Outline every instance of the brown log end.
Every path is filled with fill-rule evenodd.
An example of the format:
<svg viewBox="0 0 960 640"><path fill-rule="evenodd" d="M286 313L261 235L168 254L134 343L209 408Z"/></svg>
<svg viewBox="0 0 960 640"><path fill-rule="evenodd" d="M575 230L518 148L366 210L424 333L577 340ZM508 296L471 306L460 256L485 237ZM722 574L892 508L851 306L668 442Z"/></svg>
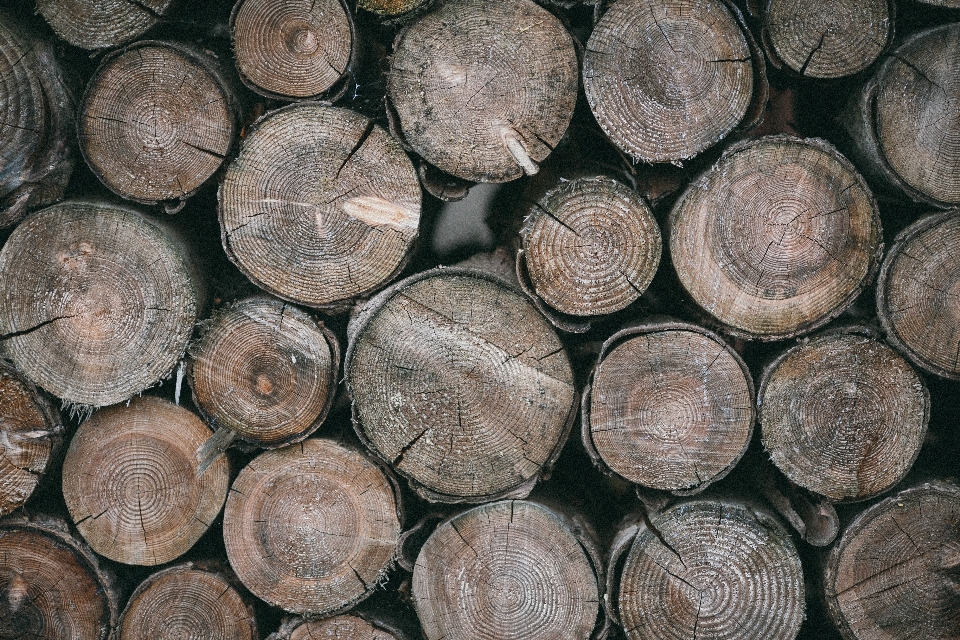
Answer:
<svg viewBox="0 0 960 640"><path fill-rule="evenodd" d="M304 619L299 617L286 621L278 631L270 635L266 640L311 640L325 638L336 640L402 640L388 631L357 615L344 614L321 620Z"/></svg>
<svg viewBox="0 0 960 640"><path fill-rule="evenodd" d="M401 18L412 14L428 6L433 0L357 0L357 8L374 13L382 19Z"/></svg>
<svg viewBox="0 0 960 640"><path fill-rule="evenodd" d="M118 46L136 38L158 23L174 4L173 0L36 0L37 9L59 36L74 46L90 50L106 49Z"/></svg>

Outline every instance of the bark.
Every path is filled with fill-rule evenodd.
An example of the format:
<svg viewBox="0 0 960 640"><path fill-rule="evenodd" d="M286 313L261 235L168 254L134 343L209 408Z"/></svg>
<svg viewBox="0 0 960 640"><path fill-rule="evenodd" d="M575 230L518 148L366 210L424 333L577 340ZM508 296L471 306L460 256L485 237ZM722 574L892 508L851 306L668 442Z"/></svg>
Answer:
<svg viewBox="0 0 960 640"><path fill-rule="evenodd" d="M101 407L123 401L161 380L183 356L204 296L184 244L162 224L130 208L95 202L70 201L36 212L18 226L0 252L0 344L8 357L30 380L67 402Z"/></svg>
<svg viewBox="0 0 960 640"><path fill-rule="evenodd" d="M43 16L58 35L70 44L84 49L97 50L112 48L136 39L162 20L175 4L174 0L56 0L36 0L37 10Z"/></svg>
<svg viewBox="0 0 960 640"><path fill-rule="evenodd" d="M960 601L957 572L960 562L956 533L960 528L960 489L950 483L934 482L912 487L881 501L859 515L844 532L838 543L832 548L824 570L824 587L829 613L846 640L892 640L896 638L922 638L930 640L945 640L960 636Z"/></svg>
<svg viewBox="0 0 960 640"><path fill-rule="evenodd" d="M735 145L726 151L719 162L686 190L672 209L668 222L670 251L674 268L682 285L700 307L720 321L732 335L749 339L773 340L797 336L820 327L849 307L872 279L883 248L878 206L862 178L845 158L823 140L773 136Z"/></svg>
<svg viewBox="0 0 960 640"><path fill-rule="evenodd" d="M219 63L210 55L183 44L144 40L108 55L89 82L79 110L78 131L81 151L92 172L112 191L121 197L145 204L166 203L172 213L217 171L232 148L238 133L239 104Z"/></svg>
<svg viewBox="0 0 960 640"><path fill-rule="evenodd" d="M696 494L729 473L744 454L752 436L755 419L753 382L744 361L717 335L699 326L677 322L651 322L620 331L604 343L588 389L584 393L582 408L582 441L595 464L635 484L680 495Z"/></svg>
<svg viewBox="0 0 960 640"><path fill-rule="evenodd" d="M414 569L412 588L413 601L427 638L496 638L500 640L523 639L586 638L602 624L600 601L602 594L594 562L584 545L561 514L538 503L520 500L508 500L475 507L452 518L440 525L422 548Z"/></svg>
<svg viewBox="0 0 960 640"><path fill-rule="evenodd" d="M636 160L650 163L682 161L693 157L712 146L738 127L751 127L767 99L767 86L762 56L745 27L738 9L721 0L618 0L600 19L587 43L583 66L583 81L587 100L598 123L615 145Z"/></svg>
<svg viewBox="0 0 960 640"><path fill-rule="evenodd" d="M406 28L397 36L388 79L388 94L407 143L428 162L454 176L476 182L506 182L534 172L561 139L571 119L578 89L577 58L573 38L557 18L529 0L450 0Z"/></svg>
<svg viewBox="0 0 960 640"><path fill-rule="evenodd" d="M573 375L563 345L550 325L520 291L493 276L465 269L438 269L407 278L370 301L350 324L345 369L346 384L354 402L354 425L359 438L379 457L409 479L414 490L426 500L444 502L481 502L503 497L525 497L556 460L576 413Z"/></svg>
<svg viewBox="0 0 960 640"><path fill-rule="evenodd" d="M257 597L288 612L324 617L347 609L370 595L386 577L394 563L402 519L398 488L388 473L356 451L326 439L308 439L298 444L261 454L243 469L231 488L224 515L224 539L229 562L245 586Z"/></svg>
<svg viewBox="0 0 960 640"><path fill-rule="evenodd" d="M960 381L960 307L955 303L960 291L960 262L953 249L960 241L960 210L954 210L922 218L900 233L886 256L878 278L877 291L877 314L888 341L917 366L938 376Z"/></svg>
<svg viewBox="0 0 960 640"><path fill-rule="evenodd" d="M210 435L210 429L196 415L165 400L143 396L128 403L100 410L80 426L68 449L63 468L63 492L68 510L80 533L96 552L120 563L151 566L171 561L188 551L206 531L223 506L229 483L229 469L226 459L220 458L201 476L197 475L196 451Z"/></svg>
<svg viewBox="0 0 960 640"><path fill-rule="evenodd" d="M238 157L228 166L218 197L223 246L228 256L253 283L285 300L329 311L345 310L351 302L382 287L403 268L418 233L422 196L413 166L397 142L371 120L351 111L303 102L266 114L247 136Z"/></svg>

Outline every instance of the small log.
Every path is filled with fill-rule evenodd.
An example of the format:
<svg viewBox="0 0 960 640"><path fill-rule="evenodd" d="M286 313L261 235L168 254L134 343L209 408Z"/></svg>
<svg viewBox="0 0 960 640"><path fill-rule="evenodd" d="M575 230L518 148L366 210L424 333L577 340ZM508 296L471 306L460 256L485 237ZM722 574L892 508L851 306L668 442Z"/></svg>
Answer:
<svg viewBox="0 0 960 640"><path fill-rule="evenodd" d="M24 518L6 518L0 522L0 637L30 640L108 640L112 634L117 615L117 597L109 577L102 571L94 554L81 542L70 535L65 522L50 520L28 520Z"/></svg>
<svg viewBox="0 0 960 640"><path fill-rule="evenodd" d="M751 127L766 100L766 81L762 57L736 8L722 0L619 0L606 11L592 32L584 53L583 80L586 97L597 122L615 145L636 160L650 163L683 161L714 145L737 127Z"/></svg>
<svg viewBox="0 0 960 640"><path fill-rule="evenodd" d="M223 506L229 484L229 470L227 460L220 457L203 476L197 476L195 452L210 435L210 430L198 416L168 401L152 397L141 397L129 403L99 410L81 425L69 446L63 465L63 494L69 512L80 533L96 552L118 562L150 566L169 562L186 552L206 531Z"/></svg>
<svg viewBox="0 0 960 640"><path fill-rule="evenodd" d="M804 341L783 353L766 368L760 381L758 404L763 443L773 462L792 482L835 501L858 501L883 493L905 477L913 464L924 441L930 412L930 398L923 381L906 360L877 338L874 332L863 327L850 327L822 334Z"/></svg>
<svg viewBox="0 0 960 640"><path fill-rule="evenodd" d="M960 292L960 260L954 251L960 242L960 210L954 210L924 217L908 227L898 235L883 262L877 284L877 315L889 342L919 367L936 375L960 381L960 306L956 303Z"/></svg>
<svg viewBox="0 0 960 640"><path fill-rule="evenodd" d="M373 13L382 20L388 23L394 23L415 15L429 8L437 0L357 0L357 8Z"/></svg>
<svg viewBox="0 0 960 640"><path fill-rule="evenodd" d="M717 335L697 325L675 322L652 322L620 331L604 343L589 387L584 393L582 412L583 443L594 463L637 485L684 495L698 493L730 472L744 454L752 436L755 419L753 381L744 361Z"/></svg>
<svg viewBox="0 0 960 640"><path fill-rule="evenodd" d="M914 201L944 207L960 205L960 126L956 118L956 106L960 98L960 22L940 26L912 35L888 56L870 80L854 93L842 116L842 121L851 139L851 156L869 177Z"/></svg>
<svg viewBox="0 0 960 640"><path fill-rule="evenodd" d="M502 497L525 497L552 465L566 439L576 413L574 381L567 355L554 330L520 291L494 276L466 269L437 269L407 278L371 300L351 323L345 367L346 383L354 401L354 430L373 453L411 480L411 486L424 499L442 502L483 502Z"/></svg>
<svg viewBox="0 0 960 640"><path fill-rule="evenodd" d="M619 574L617 609L628 640L668 637L739 640L791 640L796 637L805 615L804 578L799 556L789 535L780 523L766 510L735 500L701 499L675 505L660 513L655 513L637 523L629 533L634 537Z"/></svg>
<svg viewBox="0 0 960 640"><path fill-rule="evenodd" d="M203 298L184 245L160 223L130 208L102 203L70 201L34 213L16 228L0 252L0 343L6 355L30 380L67 402L96 406L120 403L160 380L182 358Z"/></svg>
<svg viewBox="0 0 960 640"><path fill-rule="evenodd" d="M803 140L788 136L772 136L731 146L716 164L688 188L673 207L668 221L671 257L679 280L697 304L725 325L726 332L749 339L773 340L797 336L822 326L845 310L871 281L883 247L878 208L866 184L853 166L828 143L817 139Z"/></svg>
<svg viewBox="0 0 960 640"><path fill-rule="evenodd" d="M325 638L336 640L408 640L408 636L395 629L387 628L357 613L353 612L319 620L296 617L285 620L278 631L268 636L266 640L311 640Z"/></svg>
<svg viewBox="0 0 960 640"><path fill-rule="evenodd" d="M763 12L763 43L771 63L778 68L786 68L802 76L821 79L839 78L860 72L875 62L886 49L893 37L895 8L894 0L831 0L814 4L792 0L767 0Z"/></svg>
<svg viewBox="0 0 960 640"><path fill-rule="evenodd" d="M272 0L238 0L233 9L230 20L234 55L241 79L247 87L264 96L283 99L311 99L325 94L347 76L356 57L356 37L352 16L343 0L297 0L278 3Z"/></svg>
<svg viewBox="0 0 960 640"><path fill-rule="evenodd" d="M863 512L847 528L827 559L824 571L824 591L830 616L846 640L885 640L895 638L917 638L944 640L960 637L958 569L960 565L960 549L957 532L960 528L960 487L942 482L932 482L913 487L887 498Z"/></svg>
<svg viewBox="0 0 960 640"><path fill-rule="evenodd" d="M20 507L30 498L61 446L63 428L59 413L45 396L7 361L0 359L0 516L6 515Z"/></svg>
<svg viewBox="0 0 960 640"><path fill-rule="evenodd" d="M578 87L578 63L573 38L557 18L530 0L450 0L404 29L396 40L388 80L388 94L406 141L423 159L449 174L475 182L504 182L537 172L539 164L559 142L572 118Z"/></svg>
<svg viewBox="0 0 960 640"><path fill-rule="evenodd" d="M32 32L20 19L5 11L0 11L0 99L4 112L0 128L0 228L10 227L19 222L30 209L51 204L62 198L74 166L74 98L62 75L62 68L50 43Z"/></svg>
<svg viewBox="0 0 960 640"><path fill-rule="evenodd" d="M242 439L259 447L275 448L305 439L320 426L331 406L336 390L336 378L339 367L339 348L336 337L320 323L292 305L264 296L255 296L240 301L220 311L206 326L202 339L191 348L189 378L195 402L209 421L219 429L228 429Z"/></svg>
<svg viewBox="0 0 960 640"><path fill-rule="evenodd" d="M130 597L117 625L119 640L132 640L174 638L202 638L206 640L259 640L253 608L233 585L234 580L222 572L187 563L168 568L152 575L139 585Z"/></svg>
<svg viewBox="0 0 960 640"><path fill-rule="evenodd" d="M394 563L402 519L398 488L387 473L356 451L326 439L308 439L295 445L261 454L243 469L231 488L224 515L223 529L227 555L240 580L253 594L275 607L303 615L327 616L349 608L370 595L385 578Z"/></svg>
<svg viewBox="0 0 960 640"><path fill-rule="evenodd" d="M592 558L565 518L554 510L536 503L522 500L509 500L474 507L442 523L423 546L414 568L412 587L413 602L428 640L447 638L496 638L500 640L543 640L559 638L588 638L602 623L599 579Z"/></svg>
<svg viewBox="0 0 960 640"><path fill-rule="evenodd" d="M422 195L413 165L398 143L373 121L351 111L302 102L271 112L257 122L245 140L238 157L228 166L218 197L223 246L228 256L253 283L283 299L324 310L343 310L353 301L381 287L403 268L418 233Z"/></svg>
<svg viewBox="0 0 960 640"><path fill-rule="evenodd" d="M105 57L88 85L80 106L78 130L81 151L91 170L110 190L124 198L146 204L166 203L171 213L217 171L230 151L237 133L239 106L217 62L209 55L182 44L170 42L141 41Z"/></svg>
<svg viewBox="0 0 960 640"><path fill-rule="evenodd" d="M89 50L100 50L116 47L137 38L161 21L174 5L174 0L36 0L37 9L59 36L72 45Z"/></svg>
<svg viewBox="0 0 960 640"><path fill-rule="evenodd" d="M609 178L595 177L563 182L533 205L521 231L522 256L518 256L518 272L524 271L538 296L555 309L563 313L578 316L604 315L623 309L640 297L649 285L658 268L662 245L660 230L648 206L635 192Z"/></svg>

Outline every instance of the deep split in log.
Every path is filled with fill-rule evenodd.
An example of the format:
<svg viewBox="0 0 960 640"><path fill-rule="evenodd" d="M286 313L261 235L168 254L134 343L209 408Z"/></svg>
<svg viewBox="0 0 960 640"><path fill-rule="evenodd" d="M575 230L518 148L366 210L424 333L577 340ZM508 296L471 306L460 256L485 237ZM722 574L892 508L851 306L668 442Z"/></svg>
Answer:
<svg viewBox="0 0 960 640"><path fill-rule="evenodd" d="M201 306L202 296L184 244L161 223L130 208L101 203L70 201L36 212L17 227L0 252L0 347L28 379L65 401L82 405L103 406L123 401L160 380L182 358Z"/></svg>
<svg viewBox="0 0 960 640"><path fill-rule="evenodd" d="M99 410L81 425L70 444L63 465L63 494L69 512L80 533L96 552L118 562L151 566L171 561L189 550L206 531L223 506L229 483L229 468L225 458L218 458L205 473L198 477L195 453L210 435L210 430L198 416L170 402L152 397L142 397L128 403Z"/></svg>
<svg viewBox="0 0 960 640"><path fill-rule="evenodd" d="M59 36L71 44L84 49L99 50L115 47L137 38L163 19L164 15L174 6L175 0L36 0L37 9Z"/></svg>
<svg viewBox="0 0 960 640"><path fill-rule="evenodd" d="M461 269L436 269L405 279L370 301L350 324L345 369L346 384L354 400L355 428L359 437L375 454L411 480L412 488L427 500L447 502L482 502L501 497L525 497L559 454L576 413L574 381L567 355L553 328L519 290L501 280L477 271Z"/></svg>
<svg viewBox="0 0 960 640"><path fill-rule="evenodd" d="M865 182L850 163L826 142L815 139L803 140L787 136L772 136L731 146L718 162L683 193L670 213L668 225L671 258L679 280L697 304L725 325L725 330L739 337L767 340L793 337L820 327L846 309L871 282L883 247L878 208Z"/></svg>
<svg viewBox="0 0 960 640"><path fill-rule="evenodd" d="M228 257L257 285L285 300L328 310L342 310L353 301L381 287L403 267L419 231L421 191L414 168L398 143L373 121L349 110L302 102L271 112L258 122L245 140L238 157L229 165L219 192L219 211L223 245Z"/></svg>

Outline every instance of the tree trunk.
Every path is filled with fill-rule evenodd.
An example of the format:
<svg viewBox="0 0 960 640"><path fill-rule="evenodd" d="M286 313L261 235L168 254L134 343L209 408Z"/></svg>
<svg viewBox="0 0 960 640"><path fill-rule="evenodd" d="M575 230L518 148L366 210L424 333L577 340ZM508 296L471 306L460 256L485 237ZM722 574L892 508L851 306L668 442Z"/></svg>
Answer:
<svg viewBox="0 0 960 640"><path fill-rule="evenodd" d="M845 310L870 283L883 248L878 209L870 191L853 166L830 145L818 139L803 140L786 136L772 136L731 146L716 165L691 185L674 205L668 222L672 263L681 283L697 304L721 322L731 334L749 339L773 340L797 336L821 326Z"/></svg>
<svg viewBox="0 0 960 640"><path fill-rule="evenodd" d="M922 638L926 640L946 640L960 637L960 601L957 572L960 567L960 550L957 543L957 532L960 528L960 489L953 485L937 482L912 487L874 505L858 516L849 526L828 557L824 572L824 587L829 613L846 640L891 640L895 638Z"/></svg>
<svg viewBox="0 0 960 640"><path fill-rule="evenodd" d="M637 485L684 495L698 493L730 472L743 455L751 439L755 419L753 382L745 363L720 337L698 326L677 322L654 322L619 331L604 343L590 385L584 394L582 409L582 442L595 464Z"/></svg>
<svg viewBox="0 0 960 640"><path fill-rule="evenodd" d="M36 212L17 227L0 252L0 344L7 355L30 380L67 402L100 407L123 401L161 380L182 357L204 298L184 245L161 224L129 208L102 203L70 201Z"/></svg>
<svg viewBox="0 0 960 640"><path fill-rule="evenodd" d="M402 519L398 488L391 477L360 453L326 439L308 439L298 444L261 454L243 469L234 483L226 505L223 526L226 551L231 565L244 585L259 598L286 611L313 616L325 616L345 610L371 594L386 577L394 563Z"/></svg>
<svg viewBox="0 0 960 640"><path fill-rule="evenodd" d="M960 210L956 209L919 220L899 234L884 261L877 283L877 314L888 340L916 365L936 375L960 381L960 307L956 303L960 290L960 260L954 251L960 242Z"/></svg>
<svg viewBox="0 0 960 640"><path fill-rule="evenodd" d="M397 142L374 122L351 111L310 103L293 105L272 112L259 121L246 138L238 157L229 166L219 192L219 208L223 245L229 258L258 286L286 300L330 311L342 311L352 302L383 286L402 269L418 233L422 195L413 166Z"/></svg>
<svg viewBox="0 0 960 640"><path fill-rule="evenodd" d="M220 458L199 478L195 453L210 435L210 430L196 415L165 400L143 396L128 403L100 410L80 426L68 449L63 467L63 494L70 514L79 531L95 551L115 561L129 564L153 566L174 560L191 548L206 531L223 506L229 483L229 469L226 459Z"/></svg>
<svg viewBox="0 0 960 640"><path fill-rule="evenodd" d="M72 45L88 50L101 50L116 47L137 38L161 21L174 5L175 0L57 0L36 0L37 9L59 36Z"/></svg>
<svg viewBox="0 0 960 640"><path fill-rule="evenodd" d="M355 429L363 442L379 457L410 479L415 492L428 500L446 502L482 502L501 497L525 497L558 456L576 413L573 375L564 348L553 329L519 291L496 278L474 270L439 269L408 278L371 300L351 323L345 369L346 385L354 400Z"/></svg>

